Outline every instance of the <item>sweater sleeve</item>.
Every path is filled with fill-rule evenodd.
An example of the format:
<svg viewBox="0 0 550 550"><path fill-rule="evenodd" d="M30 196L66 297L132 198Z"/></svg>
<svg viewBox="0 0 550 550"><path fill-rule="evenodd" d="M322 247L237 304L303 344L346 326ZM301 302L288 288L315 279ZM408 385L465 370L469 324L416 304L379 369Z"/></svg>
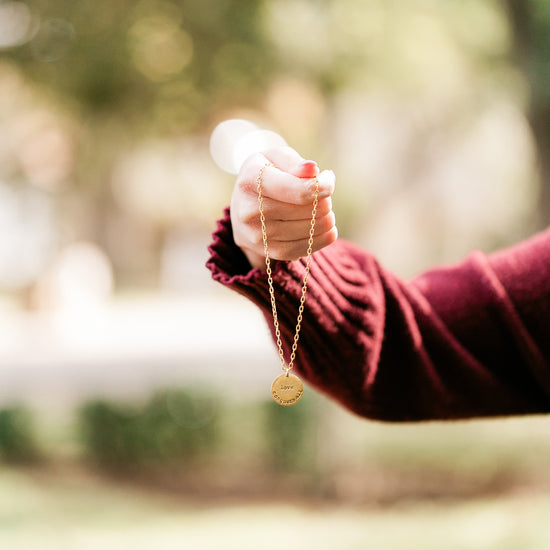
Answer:
<svg viewBox="0 0 550 550"><path fill-rule="evenodd" d="M360 416L387 421L411 421L544 413L550 411L550 230L512 248L488 256L476 251L458 264L431 270L410 281L404 281L382 267L370 253L342 239L313 255L295 369L309 383ZM271 309L266 273L257 268L251 270L245 256L233 241L228 209L214 234L207 265L214 279L245 296L261 308L272 331ZM305 264L302 260L294 262L273 262L273 277L282 336L287 358L294 333Z"/></svg>

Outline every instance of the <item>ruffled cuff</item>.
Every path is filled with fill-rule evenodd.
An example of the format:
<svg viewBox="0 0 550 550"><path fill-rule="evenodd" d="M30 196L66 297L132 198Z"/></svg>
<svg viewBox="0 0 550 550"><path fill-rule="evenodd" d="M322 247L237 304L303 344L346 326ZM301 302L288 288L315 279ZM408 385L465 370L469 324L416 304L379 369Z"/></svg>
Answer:
<svg viewBox="0 0 550 550"><path fill-rule="evenodd" d="M213 279L223 285L244 295L265 310L269 308L270 301L267 277L265 270L258 267L252 268L246 256L234 241L229 208L225 208L223 217L217 223L217 227L212 236L212 243L208 248L210 256L205 266L211 271ZM283 281L289 276L285 273L286 267L290 262L272 260L271 264L273 273L274 285L276 289L286 285Z"/></svg>

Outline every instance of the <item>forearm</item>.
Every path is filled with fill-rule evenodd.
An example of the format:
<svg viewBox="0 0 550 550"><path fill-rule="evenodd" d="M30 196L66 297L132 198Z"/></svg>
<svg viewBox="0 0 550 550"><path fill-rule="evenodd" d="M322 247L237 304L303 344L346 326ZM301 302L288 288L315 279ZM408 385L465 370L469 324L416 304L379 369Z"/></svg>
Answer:
<svg viewBox="0 0 550 550"><path fill-rule="evenodd" d="M410 283L404 282L382 268L370 254L343 240L314 254L296 365L296 369L312 384L361 416L386 420L414 420L544 412L550 409L548 397L543 388L547 371L539 354L535 363L529 354L533 347L538 351L538 343L526 346L522 333L523 322L514 318L509 307L510 300L493 278L498 279L490 262L480 254L475 254L459 265L429 272ZM266 276L260 269L251 270L245 258L231 240L231 228L227 217L216 234L209 265L215 279L247 296L261 308L272 327ZM304 266L302 262L275 262L274 281L283 338L287 351L294 332Z"/></svg>

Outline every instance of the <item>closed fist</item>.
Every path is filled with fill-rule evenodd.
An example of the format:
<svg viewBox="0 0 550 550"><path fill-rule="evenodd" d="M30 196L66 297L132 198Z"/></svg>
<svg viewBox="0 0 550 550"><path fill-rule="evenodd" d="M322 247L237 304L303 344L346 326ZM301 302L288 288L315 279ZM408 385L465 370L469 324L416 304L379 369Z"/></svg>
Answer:
<svg viewBox="0 0 550 550"><path fill-rule="evenodd" d="M253 155L245 161L238 175L232 196L230 209L234 240L246 255L252 267L261 267L265 265L264 250L259 209L257 187L257 178L260 171L266 164L273 164L264 168L262 182L263 208L265 216L270 258L280 260L295 260L306 255L310 230L316 178L319 185L319 196L313 245L313 252L334 242L338 236L331 198L334 191L335 181L334 173L328 170L320 172L316 162L304 160L296 151L289 147L280 147Z"/></svg>

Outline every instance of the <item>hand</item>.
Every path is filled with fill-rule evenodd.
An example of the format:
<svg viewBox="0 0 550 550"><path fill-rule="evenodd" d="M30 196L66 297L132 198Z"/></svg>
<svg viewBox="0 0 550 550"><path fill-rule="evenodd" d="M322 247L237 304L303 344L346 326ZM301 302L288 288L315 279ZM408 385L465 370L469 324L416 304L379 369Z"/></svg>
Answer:
<svg viewBox="0 0 550 550"><path fill-rule="evenodd" d="M319 196L313 245L313 252L334 242L338 236L331 198L335 184L335 177L332 171L319 172L317 164L312 161L305 161L296 151L289 147L281 147L253 155L244 163L238 175L232 197L230 209L234 240L246 255L252 267L261 267L265 265L264 248L261 229L257 189L257 177L261 168L268 163L274 164L265 168L262 183L263 204L268 240L270 258L281 260L295 260L306 255L308 244L315 188L315 177L319 183Z"/></svg>

